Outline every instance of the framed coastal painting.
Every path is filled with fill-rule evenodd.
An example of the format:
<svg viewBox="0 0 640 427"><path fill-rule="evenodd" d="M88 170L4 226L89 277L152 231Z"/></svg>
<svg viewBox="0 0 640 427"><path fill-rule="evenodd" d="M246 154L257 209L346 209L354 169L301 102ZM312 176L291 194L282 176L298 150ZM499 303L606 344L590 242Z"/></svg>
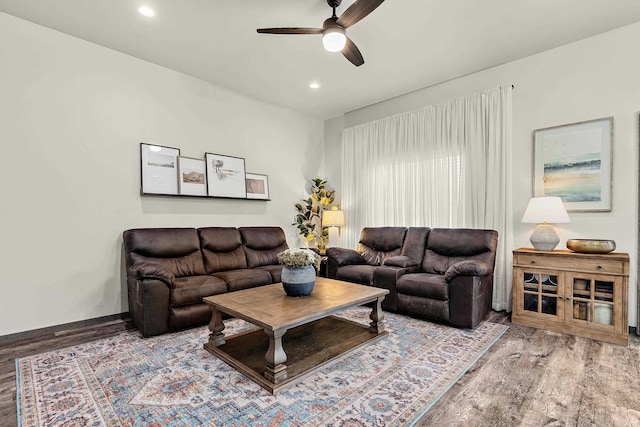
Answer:
<svg viewBox="0 0 640 427"><path fill-rule="evenodd" d="M205 159L200 159L180 156L177 158L178 164L178 177L179 195L207 196L206 175L206 170Z"/></svg>
<svg viewBox="0 0 640 427"><path fill-rule="evenodd" d="M217 197L238 198L247 199L245 177L245 159L237 157L223 155L211 153L205 153L207 187L209 196Z"/></svg>
<svg viewBox="0 0 640 427"><path fill-rule="evenodd" d="M533 134L534 146L534 193L535 197L546 196L556 196L561 197L568 211L612 211L612 165L613 117L599 119L535 130Z"/></svg>
<svg viewBox="0 0 640 427"><path fill-rule="evenodd" d="M180 149L150 144L140 143L141 169L141 194L149 194L174 195L178 194L178 182L177 159L180 154Z"/></svg>
<svg viewBox="0 0 640 427"><path fill-rule="evenodd" d="M260 174L246 173L246 183L247 199L269 200L268 176Z"/></svg>

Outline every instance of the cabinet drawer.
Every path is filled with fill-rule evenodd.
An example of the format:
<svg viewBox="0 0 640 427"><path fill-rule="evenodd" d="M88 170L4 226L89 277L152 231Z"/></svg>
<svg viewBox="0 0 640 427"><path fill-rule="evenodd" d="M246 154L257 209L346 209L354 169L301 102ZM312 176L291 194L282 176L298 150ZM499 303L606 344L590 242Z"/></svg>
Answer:
<svg viewBox="0 0 640 427"><path fill-rule="evenodd" d="M597 273L620 274L625 274L624 262L620 260L613 260L593 259L582 257L563 256L559 257L543 254L516 254L515 263L520 266L527 266L543 268L551 268L565 270L569 270L581 272Z"/></svg>

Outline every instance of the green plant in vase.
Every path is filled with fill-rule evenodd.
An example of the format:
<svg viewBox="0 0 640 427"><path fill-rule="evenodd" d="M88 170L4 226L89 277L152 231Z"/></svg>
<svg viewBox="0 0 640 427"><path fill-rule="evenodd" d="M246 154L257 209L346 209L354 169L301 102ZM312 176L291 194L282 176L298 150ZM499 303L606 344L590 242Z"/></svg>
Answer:
<svg viewBox="0 0 640 427"><path fill-rule="evenodd" d="M293 225L297 227L300 235L304 237L309 242L314 242L317 248L323 253L329 241L329 231L327 227L322 227L321 217L324 210L330 209L334 200L335 190L329 189L327 181L320 178L315 178L311 180L311 188L310 197L300 203L296 203L295 207L297 211Z"/></svg>

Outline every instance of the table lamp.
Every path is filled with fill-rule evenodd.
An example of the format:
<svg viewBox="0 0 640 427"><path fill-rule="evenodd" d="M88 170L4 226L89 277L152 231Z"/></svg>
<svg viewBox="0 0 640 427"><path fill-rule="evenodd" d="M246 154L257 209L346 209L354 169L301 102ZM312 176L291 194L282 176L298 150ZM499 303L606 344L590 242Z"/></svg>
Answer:
<svg viewBox="0 0 640 427"><path fill-rule="evenodd" d="M533 197L529 202L522 219L522 223L536 223L538 224L530 237L530 242L536 250L547 251L551 251L556 247L560 240L558 235L549 223L569 223L570 219L567 213L561 198L559 197Z"/></svg>
<svg viewBox="0 0 640 427"><path fill-rule="evenodd" d="M322 216L322 226L331 228L332 227L338 227L338 232L339 234L340 227L345 225L345 220L344 211L336 209L335 205L331 210L327 210L323 211Z"/></svg>

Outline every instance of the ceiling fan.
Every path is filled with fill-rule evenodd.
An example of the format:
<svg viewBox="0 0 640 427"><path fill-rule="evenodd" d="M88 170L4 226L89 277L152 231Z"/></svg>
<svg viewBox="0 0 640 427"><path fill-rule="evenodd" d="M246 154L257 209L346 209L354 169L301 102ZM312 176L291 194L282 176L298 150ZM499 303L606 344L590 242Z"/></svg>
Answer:
<svg viewBox="0 0 640 427"><path fill-rule="evenodd" d="M325 20L322 28L301 28L297 27L275 28L265 28L257 29L257 33L282 34L323 34L323 44L326 50L333 52L341 51L344 56L352 63L356 66L361 66L364 62L363 56L353 41L346 36L346 29L361 20L377 8L385 0L358 0L354 3L339 17L336 16L336 8L340 5L342 0L327 0L328 5L333 9L333 13L331 17Z"/></svg>

